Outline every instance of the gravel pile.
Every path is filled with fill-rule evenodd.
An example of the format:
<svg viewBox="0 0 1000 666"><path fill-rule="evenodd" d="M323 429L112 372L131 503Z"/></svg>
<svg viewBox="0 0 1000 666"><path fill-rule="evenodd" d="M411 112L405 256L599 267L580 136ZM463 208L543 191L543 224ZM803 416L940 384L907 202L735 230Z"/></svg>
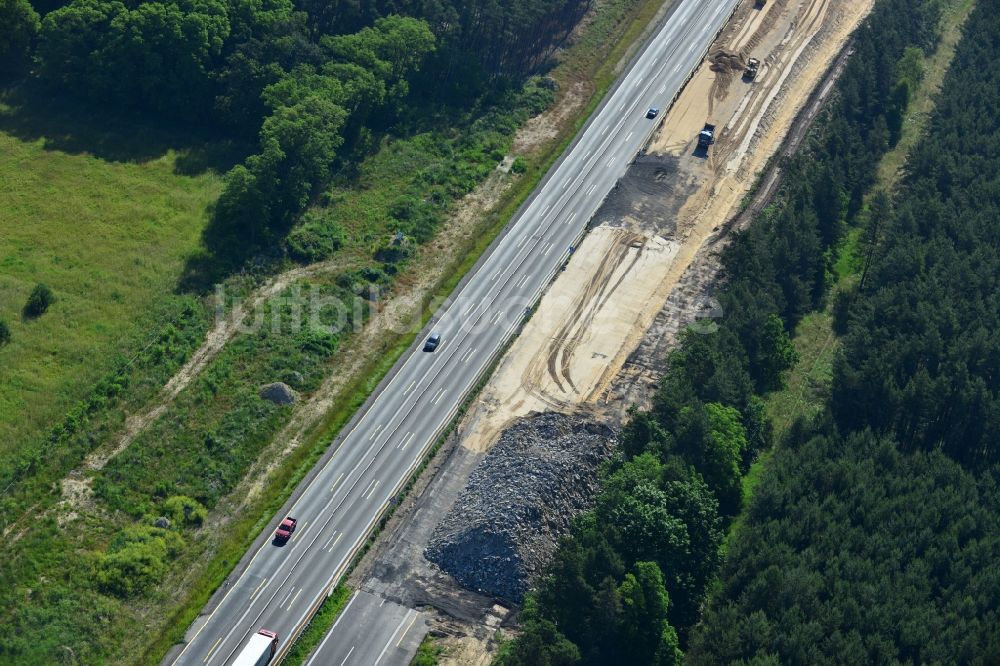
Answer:
<svg viewBox="0 0 1000 666"><path fill-rule="evenodd" d="M520 604L531 582L550 560L559 537L566 532L573 517L591 506L598 489L597 467L612 451L615 435L611 428L575 417L548 413L530 417L507 429L470 477L469 482L452 509L438 525L423 554L467 588Z"/></svg>

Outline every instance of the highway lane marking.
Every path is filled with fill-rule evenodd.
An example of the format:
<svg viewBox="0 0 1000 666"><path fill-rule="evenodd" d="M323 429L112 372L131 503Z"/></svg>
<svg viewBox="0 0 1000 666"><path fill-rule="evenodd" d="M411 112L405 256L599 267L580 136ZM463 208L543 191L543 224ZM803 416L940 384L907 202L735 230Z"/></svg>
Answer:
<svg viewBox="0 0 1000 666"><path fill-rule="evenodd" d="M290 586L289 591L285 598L279 603L279 608L284 606L285 604L292 595L295 589L295 587L294 586Z"/></svg>
<svg viewBox="0 0 1000 666"><path fill-rule="evenodd" d="M491 281L495 281L499 276L501 274L502 268L501 269L497 269L497 270L493 275L491 279Z"/></svg>
<svg viewBox="0 0 1000 666"><path fill-rule="evenodd" d="M431 404L437 404L441 398L446 393L446 389L442 388L438 390L438 391L434 398L431 400Z"/></svg>
<svg viewBox="0 0 1000 666"><path fill-rule="evenodd" d="M353 645L347 655L341 663L340 666L344 666L347 662L353 652L355 648Z"/></svg>
<svg viewBox="0 0 1000 666"><path fill-rule="evenodd" d="M344 478L345 474L346 473L342 472L340 474L331 486L329 490L329 492L333 492L342 479Z"/></svg>
<svg viewBox="0 0 1000 666"><path fill-rule="evenodd" d="M545 250L542 256L548 256L554 246L554 243L550 242L548 242Z"/></svg>
<svg viewBox="0 0 1000 666"><path fill-rule="evenodd" d="M616 156L613 156L608 160L607 165L609 167L613 166L616 160Z"/></svg>
<svg viewBox="0 0 1000 666"><path fill-rule="evenodd" d="M415 610L414 612L414 616L410 623L403 632L399 640L396 644L396 648L400 647L401 644L406 635L417 619L418 619L419 615Z"/></svg>
<svg viewBox="0 0 1000 666"><path fill-rule="evenodd" d="M379 424L374 430L370 436L368 441L371 441L379 432L382 429L383 425Z"/></svg>
<svg viewBox="0 0 1000 666"><path fill-rule="evenodd" d="M295 595L289 603L287 609L286 607L286 611L290 611L295 602L302 591L302 588L299 588L298 593L297 591Z"/></svg>
<svg viewBox="0 0 1000 666"><path fill-rule="evenodd" d="M326 550L330 547L331 543L337 535L337 531L334 531L331 535L327 542L326 542L322 548L322 550Z"/></svg>
<svg viewBox="0 0 1000 666"><path fill-rule="evenodd" d="M405 390L403 394L405 396L409 394L412 390L416 384L416 380L415 380L411 382L411 383Z"/></svg>
<svg viewBox="0 0 1000 666"><path fill-rule="evenodd" d="M597 184L596 183L591 186L592 187L588 190L587 195L589 196L593 193L597 186Z"/></svg>
<svg viewBox="0 0 1000 666"><path fill-rule="evenodd" d="M250 594L250 599L253 600L267 581L269 579L265 578L264 578L254 591Z"/></svg>
<svg viewBox="0 0 1000 666"><path fill-rule="evenodd" d="M577 216L577 214L578 213L574 212L565 220L564 224L569 225Z"/></svg>
<svg viewBox="0 0 1000 666"><path fill-rule="evenodd" d="M474 348L468 351L461 360L462 363L467 363L472 356L477 350L478 349Z"/></svg>
<svg viewBox="0 0 1000 666"><path fill-rule="evenodd" d="M515 289L519 289L529 280L531 276L527 274L525 274L515 287Z"/></svg>
<svg viewBox="0 0 1000 666"><path fill-rule="evenodd" d="M415 436L413 432L408 432L406 436L398 447L401 451L405 450L410 442Z"/></svg>
<svg viewBox="0 0 1000 666"><path fill-rule="evenodd" d="M601 136L607 135L606 134L609 128L609 125L605 125L601 132Z"/></svg>
<svg viewBox="0 0 1000 666"><path fill-rule="evenodd" d="M326 643L333 634L333 632L345 615L353 603L358 597L361 592L355 592L351 599L341 612L333 626L329 630L309 661L306 666L309 666L314 663L317 657L321 654Z"/></svg>
<svg viewBox="0 0 1000 666"><path fill-rule="evenodd" d="M546 205L544 209L541 212L541 216L545 216L545 215L551 207L551 204L547 205Z"/></svg>
<svg viewBox="0 0 1000 666"><path fill-rule="evenodd" d="M373 480L368 489L363 493L362 498L366 500L370 498L375 489L379 484L381 480L375 479L377 480Z"/></svg>
<svg viewBox="0 0 1000 666"><path fill-rule="evenodd" d="M338 533L338 534L336 538L330 546L328 552L332 553L343 536L343 532Z"/></svg>
<svg viewBox="0 0 1000 666"><path fill-rule="evenodd" d="M634 133L633 131L630 131L625 140L627 142L630 140Z"/></svg>
<svg viewBox="0 0 1000 666"><path fill-rule="evenodd" d="M624 101L620 107L619 106L619 111L625 110L624 109L627 103L627 100L625 103Z"/></svg>
<svg viewBox="0 0 1000 666"><path fill-rule="evenodd" d="M224 637L220 636L210 649L203 660L203 663L207 663L213 653L217 648L221 642Z"/></svg>
<svg viewBox="0 0 1000 666"><path fill-rule="evenodd" d="M665 92L666 88L666 84L662 85L658 92L658 94L661 94Z"/></svg>
<svg viewBox="0 0 1000 666"><path fill-rule="evenodd" d="M379 654L372 666L378 666L395 638L409 617L411 613L416 612L409 608L408 610L389 638L389 639ZM397 643L395 647L399 647L399 643ZM403 636L405 638L405 630Z"/></svg>
<svg viewBox="0 0 1000 666"><path fill-rule="evenodd" d="M291 536L289 540L290 542L295 540L295 538L301 536L305 531L307 524L308 526L308 521L303 523L303 524L301 529L296 529L292 536Z"/></svg>
<svg viewBox="0 0 1000 666"><path fill-rule="evenodd" d="M499 310L491 319L491 324L497 324L504 314L504 310Z"/></svg>

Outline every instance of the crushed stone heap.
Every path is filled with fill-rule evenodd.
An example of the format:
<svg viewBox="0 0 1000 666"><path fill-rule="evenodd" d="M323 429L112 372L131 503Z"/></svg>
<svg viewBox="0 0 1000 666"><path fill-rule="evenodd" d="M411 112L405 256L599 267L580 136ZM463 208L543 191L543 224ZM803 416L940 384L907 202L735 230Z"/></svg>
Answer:
<svg viewBox="0 0 1000 666"><path fill-rule="evenodd" d="M598 490L598 466L612 452L616 434L611 428L577 417L546 413L526 418L503 432L497 443L473 472L466 487L451 510L437 526L424 555L464 586L476 591L519 604L534 578L541 573L553 554L559 537L567 531L573 517L591 507Z"/></svg>

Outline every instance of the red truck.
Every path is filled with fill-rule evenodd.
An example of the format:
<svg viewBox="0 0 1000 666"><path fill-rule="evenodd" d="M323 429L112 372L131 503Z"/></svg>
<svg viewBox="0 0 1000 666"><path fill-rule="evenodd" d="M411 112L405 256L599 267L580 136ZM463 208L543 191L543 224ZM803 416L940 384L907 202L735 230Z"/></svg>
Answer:
<svg viewBox="0 0 1000 666"><path fill-rule="evenodd" d="M278 527L275 533L274 538L276 542L283 543L287 542L296 528L297 520L291 517L286 517Z"/></svg>

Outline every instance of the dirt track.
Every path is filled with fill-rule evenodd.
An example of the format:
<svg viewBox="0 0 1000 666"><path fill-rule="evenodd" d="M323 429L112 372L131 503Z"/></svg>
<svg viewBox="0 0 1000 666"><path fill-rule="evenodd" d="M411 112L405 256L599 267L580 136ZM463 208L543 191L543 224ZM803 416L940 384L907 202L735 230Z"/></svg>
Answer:
<svg viewBox="0 0 1000 666"><path fill-rule="evenodd" d="M560 277L555 281L462 424L463 447L486 451L506 424L533 411L586 409L619 419L631 403L644 401L661 365L660 359L640 359L634 354L651 326L673 331L699 317L714 315L711 301L688 299L663 313L664 306L711 237L733 216L757 174L781 144L801 109L852 33L870 9L873 0L773 0L757 11L750 1L741 6L662 123L661 129L592 222L594 227ZM717 141L706 154L695 150L695 136L706 121L717 125ZM761 70L752 84L741 76L748 57L761 59ZM714 280L713 260L696 262L699 273L686 279ZM617 387L627 360L626 373L642 375L626 392ZM656 260L643 248L659 247ZM664 348L655 344L649 350L662 355ZM646 371L635 369L646 361Z"/></svg>

